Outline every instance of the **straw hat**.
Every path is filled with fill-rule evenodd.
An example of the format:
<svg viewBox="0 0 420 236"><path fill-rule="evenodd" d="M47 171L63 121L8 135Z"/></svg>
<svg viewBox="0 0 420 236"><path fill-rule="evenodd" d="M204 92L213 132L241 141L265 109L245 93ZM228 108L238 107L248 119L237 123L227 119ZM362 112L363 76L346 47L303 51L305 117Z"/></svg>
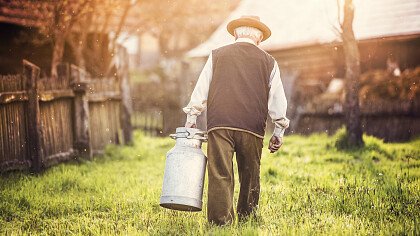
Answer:
<svg viewBox="0 0 420 236"><path fill-rule="evenodd" d="M228 23L227 27L227 31L232 35L234 36L234 30L239 27L243 26L247 26L252 27L259 29L262 32L263 36L262 42L271 36L271 31L268 26L263 23L260 21L260 17L256 16L249 15L247 16L243 16Z"/></svg>

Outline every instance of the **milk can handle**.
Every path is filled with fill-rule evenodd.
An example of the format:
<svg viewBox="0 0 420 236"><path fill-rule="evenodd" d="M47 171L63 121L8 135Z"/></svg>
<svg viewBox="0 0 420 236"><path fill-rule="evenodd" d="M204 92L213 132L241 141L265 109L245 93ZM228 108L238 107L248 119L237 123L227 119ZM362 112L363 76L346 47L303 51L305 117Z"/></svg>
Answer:
<svg viewBox="0 0 420 236"><path fill-rule="evenodd" d="M170 134L169 136L174 139L179 138L195 139L205 141L207 141L207 137L208 137L206 133L200 131L200 132L191 133L187 131L183 132L179 132L175 134ZM187 134L184 136L179 136L179 134ZM198 136L197 134L202 134L202 136Z"/></svg>

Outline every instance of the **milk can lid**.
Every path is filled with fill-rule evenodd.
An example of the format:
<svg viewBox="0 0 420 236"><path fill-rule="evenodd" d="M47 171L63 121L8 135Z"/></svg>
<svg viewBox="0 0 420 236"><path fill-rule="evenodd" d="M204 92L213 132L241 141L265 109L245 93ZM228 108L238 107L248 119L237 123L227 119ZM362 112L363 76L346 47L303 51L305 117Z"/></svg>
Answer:
<svg viewBox="0 0 420 236"><path fill-rule="evenodd" d="M180 138L195 139L205 141L207 140L207 136L206 132L200 130L195 128L179 127L177 128L176 129L176 134L174 134L168 135L171 137L175 139Z"/></svg>

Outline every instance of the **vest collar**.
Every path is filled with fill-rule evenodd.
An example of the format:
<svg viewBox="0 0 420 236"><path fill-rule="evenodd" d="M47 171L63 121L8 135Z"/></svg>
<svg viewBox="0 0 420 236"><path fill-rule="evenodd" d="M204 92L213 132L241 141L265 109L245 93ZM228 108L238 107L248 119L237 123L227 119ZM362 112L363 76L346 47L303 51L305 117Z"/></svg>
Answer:
<svg viewBox="0 0 420 236"><path fill-rule="evenodd" d="M234 42L238 43L236 42L244 42L252 44L256 46L255 42L251 39L247 38L239 38Z"/></svg>

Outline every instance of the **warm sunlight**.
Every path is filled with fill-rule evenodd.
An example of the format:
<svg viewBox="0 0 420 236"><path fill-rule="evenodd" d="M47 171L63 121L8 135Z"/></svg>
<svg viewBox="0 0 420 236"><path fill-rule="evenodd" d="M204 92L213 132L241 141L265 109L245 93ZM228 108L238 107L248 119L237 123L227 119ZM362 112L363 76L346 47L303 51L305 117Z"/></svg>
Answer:
<svg viewBox="0 0 420 236"><path fill-rule="evenodd" d="M34 0L0 0L0 235L419 235L420 168L420 0L164 0L68 0L56 1Z"/></svg>

